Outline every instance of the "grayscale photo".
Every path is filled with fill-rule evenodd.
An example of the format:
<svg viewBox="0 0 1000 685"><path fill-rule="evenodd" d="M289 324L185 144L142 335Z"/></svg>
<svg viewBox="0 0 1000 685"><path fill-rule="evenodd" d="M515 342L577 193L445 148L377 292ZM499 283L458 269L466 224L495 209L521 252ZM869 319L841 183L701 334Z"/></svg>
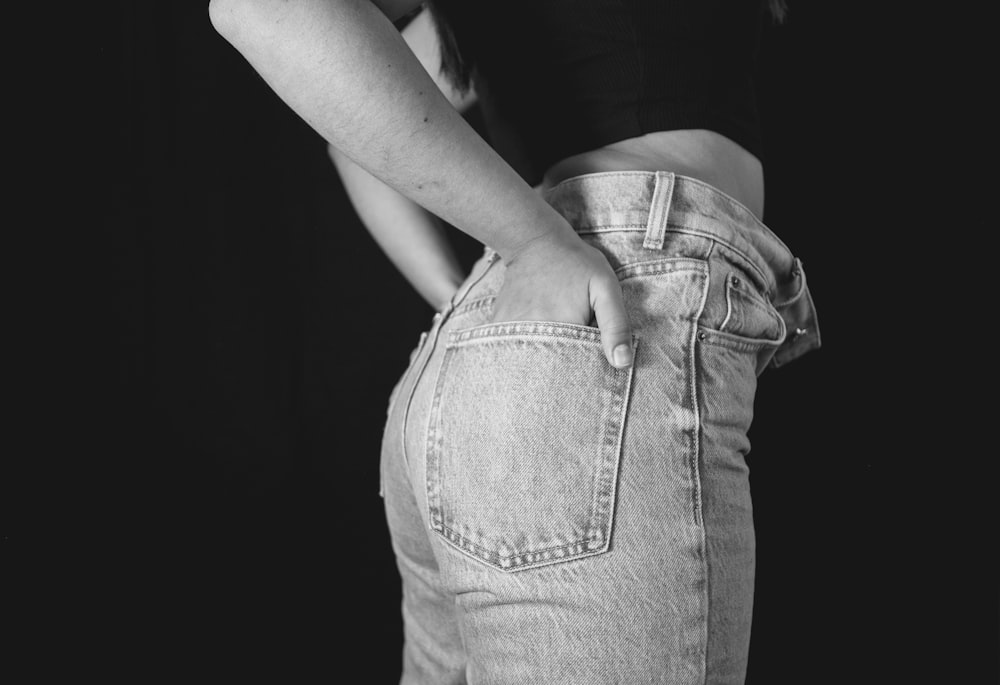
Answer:
<svg viewBox="0 0 1000 685"><path fill-rule="evenodd" d="M78 459L65 526L86 541L70 573L94 572L95 616L110 616L130 682L437 685L974 685L997 683L996 452L977 417L990 393L989 306L968 317L958 310L987 290L966 278L988 272L993 116L986 104L996 79L985 21L964 8L769 0L190 0L110 3L94 47L103 71L100 263L92 270L114 286L85 333L101 350L86 366L112 403L81 402L95 416L76 440L99 456ZM9 551L32 539L18 514L4 536Z"/></svg>

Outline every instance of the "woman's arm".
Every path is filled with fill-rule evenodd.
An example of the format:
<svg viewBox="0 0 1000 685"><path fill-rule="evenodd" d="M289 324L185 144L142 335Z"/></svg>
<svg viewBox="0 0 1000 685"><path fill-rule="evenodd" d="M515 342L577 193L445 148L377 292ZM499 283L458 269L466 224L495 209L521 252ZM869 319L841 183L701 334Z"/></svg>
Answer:
<svg viewBox="0 0 1000 685"><path fill-rule="evenodd" d="M364 225L391 261L428 303L436 310L442 309L464 279L462 268L447 238L443 224L437 217L385 184L352 161L330 144L328 152L340 176L347 194ZM403 39L453 107L462 112L475 102L475 93L459 93L441 73L440 45L431 13L425 10L412 19L401 32Z"/></svg>
<svg viewBox="0 0 1000 685"><path fill-rule="evenodd" d="M609 361L615 359L611 350L631 337L618 279L602 254L582 241L564 219L487 145L443 96L384 13L368 0L211 0L210 13L215 28L234 45L283 100L339 151L405 196L497 251L507 264L505 283L494 304L494 320L539 319L588 323L594 311Z"/></svg>
<svg viewBox="0 0 1000 685"><path fill-rule="evenodd" d="M331 145L328 150L350 200L363 224L389 259L424 299L436 310L442 310L464 279L461 266L446 235L444 227L438 218L382 182L349 159Z"/></svg>

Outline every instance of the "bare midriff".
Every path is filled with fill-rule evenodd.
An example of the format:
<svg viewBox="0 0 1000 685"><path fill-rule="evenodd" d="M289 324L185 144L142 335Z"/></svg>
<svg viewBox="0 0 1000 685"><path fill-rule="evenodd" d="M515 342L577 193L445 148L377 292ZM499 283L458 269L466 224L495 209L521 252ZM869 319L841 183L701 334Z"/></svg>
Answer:
<svg viewBox="0 0 1000 685"><path fill-rule="evenodd" d="M589 173L632 170L669 171L698 179L713 186L736 199L750 209L758 219L763 216L764 186L762 165L758 158L727 137L709 130L692 129L685 130L659 131L620 141L560 160L547 170L538 188L545 190L568 178Z"/></svg>

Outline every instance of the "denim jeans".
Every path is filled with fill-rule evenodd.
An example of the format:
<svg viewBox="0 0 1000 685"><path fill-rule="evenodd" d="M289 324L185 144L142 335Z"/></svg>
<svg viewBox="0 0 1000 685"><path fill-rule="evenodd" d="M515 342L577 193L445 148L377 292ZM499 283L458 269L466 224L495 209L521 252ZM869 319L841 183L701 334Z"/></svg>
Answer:
<svg viewBox="0 0 1000 685"><path fill-rule="evenodd" d="M819 329L801 261L740 203L703 182L667 172L591 173L569 179L544 192L545 199L571 223L582 239L601 250L619 277L634 334L634 364L621 371L606 362L598 328L551 321L489 322L493 300L504 280L504 262L488 247L448 305L435 314L390 397L380 462L381 492L403 589L403 685L489 684L744 683L750 633L754 574L754 535L746 456L757 378L766 367L783 365L820 345Z"/></svg>

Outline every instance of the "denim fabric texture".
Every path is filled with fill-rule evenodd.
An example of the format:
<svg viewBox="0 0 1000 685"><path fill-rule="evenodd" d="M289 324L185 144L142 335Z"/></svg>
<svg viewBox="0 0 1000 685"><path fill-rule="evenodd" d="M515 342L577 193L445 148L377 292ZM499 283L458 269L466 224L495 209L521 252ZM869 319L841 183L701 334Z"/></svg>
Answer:
<svg viewBox="0 0 1000 685"><path fill-rule="evenodd" d="M740 684L745 680L753 600L754 534L746 457L757 379L766 368L780 366L820 346L818 323L801 261L739 202L701 181L667 172L591 173L571 178L544 192L545 199L570 222L582 239L603 252L619 277L633 330L634 364L625 370L612 367L604 357L598 328L551 321L489 322L493 300L504 280L504 262L488 247L452 299L420 336L404 373L391 393L381 451L380 488L403 589L403 685L490 684Z"/></svg>

